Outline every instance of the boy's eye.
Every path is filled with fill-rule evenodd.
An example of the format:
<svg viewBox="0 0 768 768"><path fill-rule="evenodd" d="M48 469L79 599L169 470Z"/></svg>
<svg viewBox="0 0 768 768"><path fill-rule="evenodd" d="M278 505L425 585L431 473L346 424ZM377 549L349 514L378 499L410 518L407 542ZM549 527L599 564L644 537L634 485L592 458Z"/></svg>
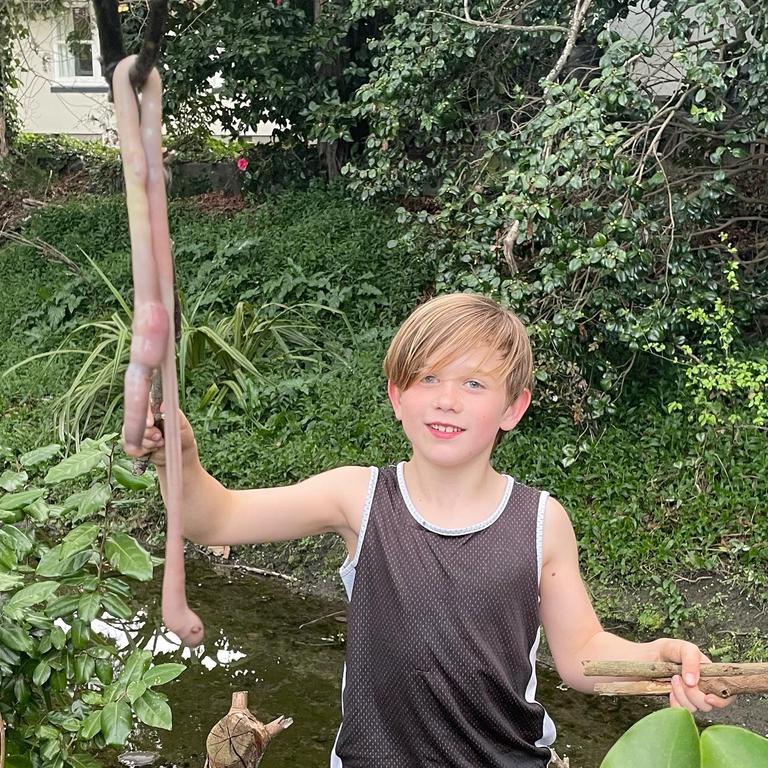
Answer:
<svg viewBox="0 0 768 768"><path fill-rule="evenodd" d="M467 384L471 389L479 389L483 387L482 383L476 380L469 380L468 379Z"/></svg>
<svg viewBox="0 0 768 768"><path fill-rule="evenodd" d="M425 383L433 383L437 380L435 376L431 375L425 375L421 380Z"/></svg>

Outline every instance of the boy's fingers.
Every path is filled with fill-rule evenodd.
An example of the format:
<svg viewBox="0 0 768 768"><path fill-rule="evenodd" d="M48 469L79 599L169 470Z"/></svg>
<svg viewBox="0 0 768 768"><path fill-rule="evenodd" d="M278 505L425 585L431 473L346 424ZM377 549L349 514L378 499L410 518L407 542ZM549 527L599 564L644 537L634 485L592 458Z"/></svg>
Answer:
<svg viewBox="0 0 768 768"><path fill-rule="evenodd" d="M706 697L706 701L711 707L720 709L729 706L735 699L735 697L731 697L725 698L720 697L715 694L708 694Z"/></svg>
<svg viewBox="0 0 768 768"><path fill-rule="evenodd" d="M709 660L694 644L684 641L681 645L681 663L683 680L687 686L694 686L698 684L700 676L700 666L702 662L708 662Z"/></svg>
<svg viewBox="0 0 768 768"><path fill-rule="evenodd" d="M710 711L711 707L706 701L705 695L696 688L686 688L681 677L677 675L674 675L671 682L672 688L672 694L678 705L687 709L693 713L700 709L703 711Z"/></svg>

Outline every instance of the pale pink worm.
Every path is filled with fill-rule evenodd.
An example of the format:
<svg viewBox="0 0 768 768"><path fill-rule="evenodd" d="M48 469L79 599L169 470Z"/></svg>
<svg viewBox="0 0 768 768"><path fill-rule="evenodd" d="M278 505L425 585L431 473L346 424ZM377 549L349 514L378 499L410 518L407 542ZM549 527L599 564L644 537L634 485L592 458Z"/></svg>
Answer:
<svg viewBox="0 0 768 768"><path fill-rule="evenodd" d="M131 241L134 288L134 316L130 360L125 379L124 438L127 452L140 453L146 424L152 370L160 366L162 376L165 424L167 538L162 597L162 612L164 624L190 648L199 645L203 638L203 625L198 616L188 607L185 592L184 554L181 523L182 465L177 377L175 355L173 266L167 217L167 208L162 160L162 94L160 77L156 69L152 69L142 90L140 110L129 76L136 56L129 56L119 62L113 74L113 92L124 172Z"/></svg>

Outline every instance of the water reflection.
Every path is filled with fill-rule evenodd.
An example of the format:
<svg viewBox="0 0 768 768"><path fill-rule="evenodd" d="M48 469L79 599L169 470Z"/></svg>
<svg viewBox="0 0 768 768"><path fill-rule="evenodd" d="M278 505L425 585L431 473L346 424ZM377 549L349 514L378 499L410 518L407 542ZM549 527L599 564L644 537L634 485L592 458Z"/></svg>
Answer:
<svg viewBox="0 0 768 768"><path fill-rule="evenodd" d="M153 651L156 663L186 659L191 666L181 677L160 689L168 695L175 723L172 733L138 726L124 752L160 754L155 766L202 767L205 761L205 740L211 727L229 710L232 691L248 690L251 709L264 723L282 714L294 718L294 726L271 745L262 763L263 768L326 768L340 718L340 679L344 653L344 625L336 619L345 606L294 594L276 579L263 579L199 561L188 563L190 604L205 622L207 643L195 650L183 648L175 634L159 631L159 582L148 586L141 597L145 605L130 623L101 619L97 630L115 639L121 647L130 644ZM546 706L558 728L558 752L569 754L572 768L597 768L607 749L631 724L664 702L659 699L648 700L597 698L559 689L557 675L543 668L539 673L539 700ZM115 765L118 754L109 754L110 762Z"/></svg>

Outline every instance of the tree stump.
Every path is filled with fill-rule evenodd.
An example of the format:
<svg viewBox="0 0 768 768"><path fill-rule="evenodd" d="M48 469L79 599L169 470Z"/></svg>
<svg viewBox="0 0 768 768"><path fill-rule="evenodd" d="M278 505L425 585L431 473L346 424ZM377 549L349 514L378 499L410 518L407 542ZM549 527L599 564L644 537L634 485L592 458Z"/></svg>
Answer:
<svg viewBox="0 0 768 768"><path fill-rule="evenodd" d="M266 748L274 736L290 726L293 722L292 718L279 717L266 725L259 721L248 709L248 692L242 691L232 693L232 701L229 713L213 726L207 738L206 744L208 768L256 768L259 764Z"/></svg>

